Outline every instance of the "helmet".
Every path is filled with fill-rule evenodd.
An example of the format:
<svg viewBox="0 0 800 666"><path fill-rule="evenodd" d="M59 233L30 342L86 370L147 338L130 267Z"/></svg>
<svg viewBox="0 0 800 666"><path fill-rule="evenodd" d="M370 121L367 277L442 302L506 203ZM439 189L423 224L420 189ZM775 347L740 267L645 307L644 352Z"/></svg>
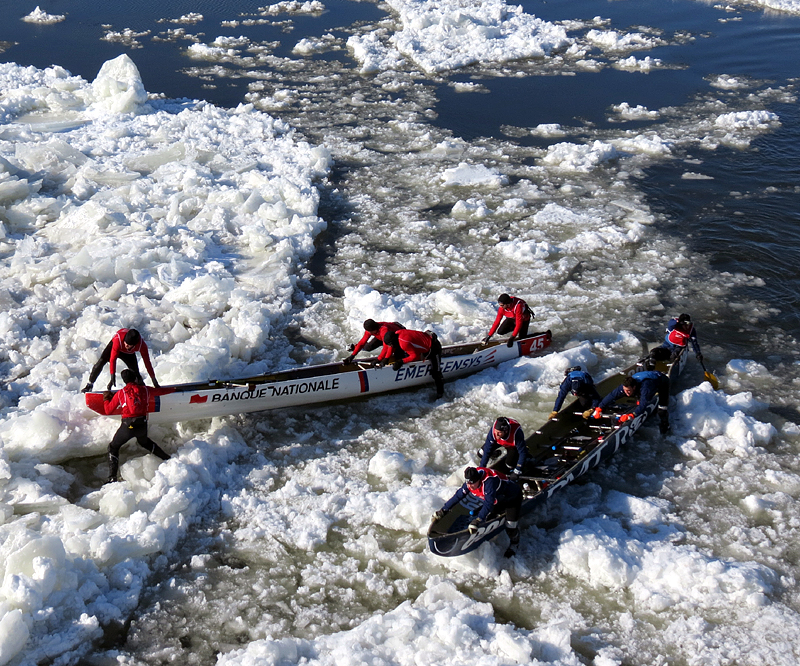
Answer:
<svg viewBox="0 0 800 666"><path fill-rule="evenodd" d="M679 315L678 319L678 323L687 323L692 321L691 317L688 313L683 313Z"/></svg>
<svg viewBox="0 0 800 666"><path fill-rule="evenodd" d="M504 417L498 417L494 423L493 429L504 438L510 434L510 424L508 418Z"/></svg>
<svg viewBox="0 0 800 666"><path fill-rule="evenodd" d="M644 361L644 366L645 370L651 371L656 369L656 365L657 361L652 356L648 356Z"/></svg>
<svg viewBox="0 0 800 666"><path fill-rule="evenodd" d="M507 304L511 303L511 297L506 293L502 293L498 298L498 303L506 305Z"/></svg>
<svg viewBox="0 0 800 666"><path fill-rule="evenodd" d="M394 344L397 340L397 334L392 331L388 331L383 335L383 340L384 344L390 345Z"/></svg>
<svg viewBox="0 0 800 666"><path fill-rule="evenodd" d="M464 471L464 475L465 481L469 484L475 485L481 481L482 476L481 472L477 469L473 467L467 467Z"/></svg>
<svg viewBox="0 0 800 666"><path fill-rule="evenodd" d="M564 374L567 376L571 373L573 372L577 372L582 370L582 368L580 365L576 365L569 368L565 370Z"/></svg>
<svg viewBox="0 0 800 666"><path fill-rule="evenodd" d="M365 330L370 332L378 330L378 326L376 322L372 319L366 319L363 324Z"/></svg>

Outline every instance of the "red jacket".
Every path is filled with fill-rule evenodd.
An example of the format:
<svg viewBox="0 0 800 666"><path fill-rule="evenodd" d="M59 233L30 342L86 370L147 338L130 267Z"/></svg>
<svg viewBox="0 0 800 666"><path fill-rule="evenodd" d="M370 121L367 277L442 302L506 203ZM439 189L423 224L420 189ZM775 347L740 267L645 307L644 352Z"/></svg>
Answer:
<svg viewBox="0 0 800 666"><path fill-rule="evenodd" d="M379 327L378 331L374 333L369 331L366 331L361 339L355 346L352 352L353 356L357 355L368 341L373 336L380 341L383 342L384 337L387 332L396 332L404 327L395 322L376 322Z"/></svg>
<svg viewBox="0 0 800 666"><path fill-rule="evenodd" d="M151 401L157 396L163 395L173 389L165 388L152 388L133 382L126 385L107 400L104 396L104 409L106 415L120 415L125 418L147 417Z"/></svg>
<svg viewBox="0 0 800 666"><path fill-rule="evenodd" d="M409 354L403 361L405 363L424 360L424 357L431 351L432 339L426 332L404 329L397 332L398 343L402 350ZM387 357L391 355L391 347L389 347L389 353ZM385 345L381 353L387 348Z"/></svg>
<svg viewBox="0 0 800 666"><path fill-rule="evenodd" d="M526 302L520 298L512 297L511 303L499 306L496 318L489 332L489 336L493 336L504 317L515 318L515 327L512 335L517 336L522 326L523 322L531 320L531 311Z"/></svg>
<svg viewBox="0 0 800 666"><path fill-rule="evenodd" d="M129 353L140 353L150 377L155 381L155 375L150 358L148 348L143 339L137 344L128 352L123 352L122 343L129 329L120 329L112 339L112 346L109 364L109 372L113 378L116 372L116 363L117 357L120 352Z"/></svg>

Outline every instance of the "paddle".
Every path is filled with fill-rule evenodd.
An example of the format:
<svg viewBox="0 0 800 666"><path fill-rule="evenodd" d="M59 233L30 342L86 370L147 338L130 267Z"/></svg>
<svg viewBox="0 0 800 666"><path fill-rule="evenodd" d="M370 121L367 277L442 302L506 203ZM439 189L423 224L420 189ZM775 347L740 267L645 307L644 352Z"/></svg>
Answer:
<svg viewBox="0 0 800 666"><path fill-rule="evenodd" d="M712 373L707 370L702 359L697 359L699 360L704 371L704 378L711 384L713 389L716 390L719 388L719 381L717 377Z"/></svg>

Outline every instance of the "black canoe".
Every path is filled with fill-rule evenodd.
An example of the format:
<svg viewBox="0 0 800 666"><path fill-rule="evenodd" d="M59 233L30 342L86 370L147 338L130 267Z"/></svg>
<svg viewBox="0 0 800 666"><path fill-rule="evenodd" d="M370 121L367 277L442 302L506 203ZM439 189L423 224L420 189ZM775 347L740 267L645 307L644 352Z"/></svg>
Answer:
<svg viewBox="0 0 800 666"><path fill-rule="evenodd" d="M519 482L523 487L522 516L549 499L554 493L599 465L632 439L636 432L657 409L657 397L654 397L639 417L617 425L613 407L605 410L602 418L585 420L571 403L562 408L555 419L549 420L531 436L526 439L529 456ZM461 502L439 520L431 523L427 536L430 550L437 555L449 557L470 553L482 543L505 531L505 513L491 514L473 535L468 532L468 525L482 505L482 500L468 494ZM604 397L622 383L627 376L644 369L644 358L636 364L609 376L597 384L598 393ZM667 374L672 385L683 369L688 354L680 353L675 358L660 357L655 369ZM630 411L634 398L624 398L616 404L617 413Z"/></svg>

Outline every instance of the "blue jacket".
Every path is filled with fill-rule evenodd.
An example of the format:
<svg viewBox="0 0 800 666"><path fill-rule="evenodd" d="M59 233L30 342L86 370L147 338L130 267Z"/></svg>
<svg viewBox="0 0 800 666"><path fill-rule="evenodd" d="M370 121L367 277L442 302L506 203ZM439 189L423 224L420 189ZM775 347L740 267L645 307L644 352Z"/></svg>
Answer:
<svg viewBox="0 0 800 666"><path fill-rule="evenodd" d="M476 517L484 521L495 506L501 509L516 499L522 492L517 484L508 480L503 480L498 477L489 477L483 483L484 495L484 502ZM443 506L443 511L449 511L461 501L466 495L471 494L465 482Z"/></svg>
<svg viewBox="0 0 800 666"><path fill-rule="evenodd" d="M560 387L558 395L553 408L556 412L560 410L568 393L578 396L583 396L592 399L591 407L596 407L599 403L601 398L596 389L592 377L588 372L582 371L573 371L568 374L563 381Z"/></svg>
<svg viewBox="0 0 800 666"><path fill-rule="evenodd" d="M653 370L635 373L632 377L637 383L633 396L638 398L638 403L632 412L637 416L645 412L647 406L656 394L669 391L669 380L666 375L658 371ZM598 406L603 409L625 396L622 384L613 391L604 397Z"/></svg>
<svg viewBox="0 0 800 666"><path fill-rule="evenodd" d="M518 460L515 469L516 472L521 474L524 464L527 460L528 452L523 432L522 427L518 427L514 436L514 446L518 453ZM494 436L493 425L489 430L485 443L482 449L483 453L479 465L481 467L485 467L495 446L501 446Z"/></svg>

